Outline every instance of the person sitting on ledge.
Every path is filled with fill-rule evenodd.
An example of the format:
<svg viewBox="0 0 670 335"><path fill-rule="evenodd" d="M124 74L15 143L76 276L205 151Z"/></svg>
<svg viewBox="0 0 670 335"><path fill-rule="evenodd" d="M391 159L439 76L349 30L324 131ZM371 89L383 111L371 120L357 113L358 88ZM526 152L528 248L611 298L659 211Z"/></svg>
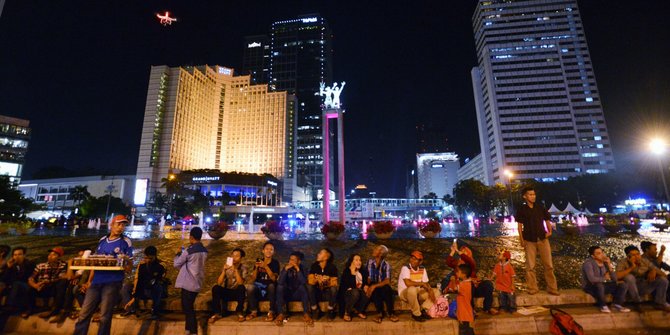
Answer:
<svg viewBox="0 0 670 335"><path fill-rule="evenodd" d="M141 299L152 299L151 319L159 319L161 300L165 284L164 277L166 272L165 268L157 257L157 248L154 246L149 246L144 249L144 257L138 266L134 282L129 285L124 285L122 292L124 310L126 311L121 315L126 316L136 313L137 305Z"/></svg>
<svg viewBox="0 0 670 335"><path fill-rule="evenodd" d="M246 320L244 313L243 314L246 289L244 285L248 274L248 269L246 265L242 264L242 260L245 256L245 251L239 248L235 248L232 252L231 256L227 260L220 275L217 280L217 284L212 289L212 309L213 315L209 318L209 323L212 324L221 318L228 314L228 301L237 301L236 311L238 323Z"/></svg>
<svg viewBox="0 0 670 335"><path fill-rule="evenodd" d="M366 268L362 266L361 256L358 254L352 254L347 260L341 277L339 291L340 302L344 309L344 314L343 319L348 322L352 320L352 316L355 315L362 319L367 319L364 308L368 303L368 298L365 292L368 288L368 274Z"/></svg>
<svg viewBox="0 0 670 335"><path fill-rule="evenodd" d="M381 323L384 317L388 316L389 320L393 322L398 322L399 318L394 311L394 293L390 285L390 279L392 271L391 265L386 259L389 249L384 245L380 245L372 250L372 256L368 261L366 266L368 274L368 288L365 293L374 304L380 315L373 320L377 323ZM386 312L384 312L384 304L386 304ZM366 310L367 306L362 309Z"/></svg>
<svg viewBox="0 0 670 335"><path fill-rule="evenodd" d="M479 280L477 275L476 264L474 260L472 250L466 246L463 242L458 242L455 240L452 244L450 254L447 256L446 263L449 267L453 269L445 278L442 282L443 293L446 293L449 289L453 290L458 283L458 280L455 274L459 264L468 264L471 271L469 275L474 285L472 293L475 298L484 297L483 310L492 315L500 314L498 310L492 307L494 286L493 282L489 280ZM462 244L460 248L458 247L459 243Z"/></svg>
<svg viewBox="0 0 670 335"><path fill-rule="evenodd" d="M609 313L611 312L606 303L605 294L611 294L615 297L613 307L622 312L630 312L630 309L623 307L628 288L625 282L616 282L617 276L610 260L599 246L591 246L588 250L590 256L584 262L581 269L581 286L584 291L594 297L598 306L603 313Z"/></svg>
<svg viewBox="0 0 670 335"><path fill-rule="evenodd" d="M431 288L426 269L422 264L423 260L423 255L421 251L416 250L411 252L410 256L409 263L401 268L400 274L398 280L398 294L401 300L410 305L413 319L418 322L423 322L431 318L426 311L430 309L437 300L438 291Z"/></svg>
<svg viewBox="0 0 670 335"><path fill-rule="evenodd" d="M42 318L48 319L59 314L63 307L64 299L68 283L65 276L68 264L60 259L64 254L64 250L60 247L55 247L49 251L47 261L36 266L32 276L28 280L28 284L30 288L27 300L29 308L26 313L30 313L35 308L34 304L37 297L44 299L46 306L49 299L53 297L54 301L53 306L48 310L38 315Z"/></svg>
<svg viewBox="0 0 670 335"><path fill-rule="evenodd" d="M319 251L316 261L312 265L309 272L308 279L307 289L310 299L312 318L317 320L321 318L322 314L318 302L324 300L328 301L328 319L332 321L336 315L335 307L337 298L338 284L338 275L336 266L333 263L334 259L332 250L324 248Z"/></svg>
<svg viewBox="0 0 670 335"><path fill-rule="evenodd" d="M279 313L274 321L277 326L283 326L284 322L289 314L287 303L289 301L301 301L303 309L303 318L307 326L313 326L313 321L309 313L310 307L308 295L306 287L307 279L307 275L302 263L305 254L298 251L294 251L290 255L288 263L281 270L277 283L277 309Z"/></svg>
<svg viewBox="0 0 670 335"><path fill-rule="evenodd" d="M278 261L272 258L275 252L274 244L269 241L264 244L262 251L262 258L257 258L252 272L249 279L251 283L246 285L249 314L246 316L246 320L252 320L258 316L258 301L262 298L269 300L270 306L269 311L265 320L268 321L273 321L276 314L276 282L279 275L280 265Z"/></svg>
<svg viewBox="0 0 670 335"><path fill-rule="evenodd" d="M670 282L670 267L667 263L663 262L664 254L666 249L664 245L662 245L659 253L657 250L657 246L655 243L648 241L641 241L640 247L643 253L642 257L647 259L658 268L664 271L668 272L666 277ZM670 303L670 286L666 295L666 301Z"/></svg>
<svg viewBox="0 0 670 335"><path fill-rule="evenodd" d="M4 265L1 271L3 275L0 279L0 287L4 287L7 293L7 297L4 308L4 312L12 312L18 309L25 309L27 306L24 298L28 293L29 288L28 283L28 279L33 273L35 267L34 263L26 258L27 251L26 247L19 246L12 249L11 257Z"/></svg>
<svg viewBox="0 0 670 335"><path fill-rule="evenodd" d="M617 280L623 280L627 285L627 289L635 304L641 303L641 295L654 293L654 298L655 308L668 312L670 312L670 305L666 301L666 295L668 287L668 279L658 275L658 268L648 260L642 257L637 247L633 245L629 245L624 250L626 254L626 259L620 262L617 266L616 270ZM635 309L640 310L637 304Z"/></svg>

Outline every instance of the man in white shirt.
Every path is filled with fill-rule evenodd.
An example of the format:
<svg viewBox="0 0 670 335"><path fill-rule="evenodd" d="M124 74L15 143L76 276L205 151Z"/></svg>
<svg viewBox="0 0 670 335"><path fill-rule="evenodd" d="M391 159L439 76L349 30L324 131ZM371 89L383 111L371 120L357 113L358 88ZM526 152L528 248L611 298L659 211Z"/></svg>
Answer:
<svg viewBox="0 0 670 335"><path fill-rule="evenodd" d="M402 266L398 281L398 293L401 300L409 304L412 314L412 318L419 323L431 318L425 313L436 302L436 298L439 292L430 286L426 269L422 266L423 256L420 251L415 250L410 255L409 264Z"/></svg>

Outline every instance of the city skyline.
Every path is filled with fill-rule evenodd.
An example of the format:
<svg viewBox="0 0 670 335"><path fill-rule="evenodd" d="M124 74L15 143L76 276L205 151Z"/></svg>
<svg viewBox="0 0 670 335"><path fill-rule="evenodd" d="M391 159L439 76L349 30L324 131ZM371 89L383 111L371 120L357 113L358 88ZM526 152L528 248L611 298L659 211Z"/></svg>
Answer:
<svg viewBox="0 0 670 335"><path fill-rule="evenodd" d="M225 64L241 67L243 36L264 33L271 22L317 11L329 21L334 35L334 80L347 80L347 91L343 97L348 110L344 136L347 143L347 186L365 183L380 195L397 196L404 194L407 167L417 154L414 129L418 123L443 124L448 133L449 149L463 158L473 158L479 151L469 69L477 64L471 21L475 3L414 8L405 13L403 6L390 4L384 7L346 3L318 8L307 6L247 4L243 12L254 13L228 18L230 22L216 21L226 16L211 14L198 18L204 8L217 13L227 13L226 8L212 8L200 3L188 4L148 2L129 6L94 6L81 1L45 5L38 8L25 3L9 1L5 6L0 23L0 44L15 46L0 53L0 108L4 114L31 120L33 133L24 180L43 166L61 165L71 168L91 166L123 173L134 171L150 65ZM668 83L670 68L664 59L669 47L655 32L666 31L668 23L660 17L660 4L655 2L640 4L581 1L580 7L618 168L641 158L630 154L637 138L646 135L629 129L659 120L669 110ZM170 27L163 27L151 16L167 6L180 20ZM194 37L209 41L199 48L179 48ZM219 33L220 46L211 46L211 38ZM368 180L374 167L376 184ZM24 23L30 20L37 22L28 29Z"/></svg>

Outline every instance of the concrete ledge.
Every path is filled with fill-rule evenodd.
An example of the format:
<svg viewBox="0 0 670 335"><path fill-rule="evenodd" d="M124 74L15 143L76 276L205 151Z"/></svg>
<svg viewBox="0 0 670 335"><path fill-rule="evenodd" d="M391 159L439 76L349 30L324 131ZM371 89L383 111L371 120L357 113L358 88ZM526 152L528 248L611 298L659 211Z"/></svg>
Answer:
<svg viewBox="0 0 670 335"><path fill-rule="evenodd" d="M540 305L545 306L579 304L595 304L595 298L578 289L567 289L560 291L560 296L556 296L550 295L545 292L540 292L534 295L530 295L524 292L517 294L517 303L518 307L536 306ZM200 293L197 298L195 304L195 309L201 311L210 311L211 291ZM177 297L166 301L165 308L170 311L181 311L181 302ZM397 311L409 311L409 305L404 303L396 296L394 307ZM289 302L289 310L292 312L302 312L302 307L300 302ZM269 301L262 301L258 303L260 311L264 313L269 310ZM475 306L481 308L483 304L483 298L477 298L475 301ZM230 311L235 311L236 302L230 302L228 307ZM498 307L498 299L494 292L493 306ZM375 311L373 304L370 304L368 311ZM327 307L323 302L321 307L324 311Z"/></svg>
<svg viewBox="0 0 670 335"><path fill-rule="evenodd" d="M315 322L314 327L306 327L299 314L293 315L285 326L279 327L260 318L239 324L234 317L225 318L212 325L207 324L207 315L202 312L199 316L200 334L260 334L269 335L273 334L348 335L352 334L391 335L405 335L410 332L425 335L441 334L448 335L458 335L458 321L451 319L440 319L419 323L413 321L408 313L400 314L401 321L397 323L385 321L381 324L356 318L351 322L345 322L339 318L332 322L322 320ZM622 313L614 312L610 314L601 313L593 306L561 306L561 308L572 315L584 328L586 332L594 331L635 329L643 328L650 329L670 328L670 319L667 314L653 309L645 304L643 313ZM552 317L547 312L529 316L504 314L494 317L483 315L475 321L475 332L480 335L537 334L546 334ZM184 330L183 316L179 314L168 314L160 322L134 318L113 318L112 335L128 334L181 334ZM41 334L72 334L75 322L69 319L62 324L51 324L35 316L25 320L12 315L5 323L4 333ZM89 332L96 333L98 324L93 323Z"/></svg>

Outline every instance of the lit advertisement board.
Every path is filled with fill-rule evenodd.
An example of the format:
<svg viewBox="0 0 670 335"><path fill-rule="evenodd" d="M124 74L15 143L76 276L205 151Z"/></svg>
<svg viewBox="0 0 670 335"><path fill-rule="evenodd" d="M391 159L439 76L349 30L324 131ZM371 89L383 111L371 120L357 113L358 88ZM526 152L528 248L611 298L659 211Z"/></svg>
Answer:
<svg viewBox="0 0 670 335"><path fill-rule="evenodd" d="M137 179L135 184L134 203L137 206L144 206L146 201L148 188L148 179Z"/></svg>

